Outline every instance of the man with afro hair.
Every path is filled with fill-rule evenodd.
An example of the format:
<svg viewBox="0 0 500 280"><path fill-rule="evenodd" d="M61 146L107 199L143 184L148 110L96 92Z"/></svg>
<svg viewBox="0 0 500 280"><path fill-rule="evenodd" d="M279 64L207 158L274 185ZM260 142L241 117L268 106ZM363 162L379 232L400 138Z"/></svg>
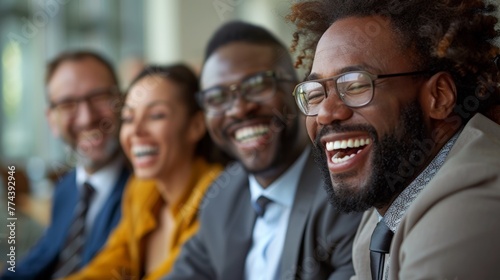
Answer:
<svg viewBox="0 0 500 280"><path fill-rule="evenodd" d="M293 93L299 108L307 116L306 127L325 178L327 194L334 205L345 212L366 211L355 240L352 256L357 279L500 279L498 264L500 257L500 223L496 220L500 213L500 128L499 124L500 78L498 66L499 47L494 43L498 36L496 6L482 0L376 0L311 0L295 3L288 17L296 26L292 48L299 51L297 63L310 70L305 82L298 84Z"/></svg>

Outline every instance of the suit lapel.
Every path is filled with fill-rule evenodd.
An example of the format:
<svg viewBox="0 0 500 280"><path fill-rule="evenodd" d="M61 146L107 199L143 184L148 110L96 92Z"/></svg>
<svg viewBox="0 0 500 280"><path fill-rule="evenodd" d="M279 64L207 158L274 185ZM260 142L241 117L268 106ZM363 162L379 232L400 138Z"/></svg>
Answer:
<svg viewBox="0 0 500 280"><path fill-rule="evenodd" d="M60 199L59 203L57 210L64 209L64 211L59 211L58 216L58 222L54 221L60 229L61 234L60 238L54 238L59 244L58 248L58 252L64 245L68 232L73 220L74 212L77 203L79 198L78 191L76 184L76 172L72 170L72 173L67 177L63 179L66 180L57 186L60 188L61 192L58 196Z"/></svg>
<svg viewBox="0 0 500 280"><path fill-rule="evenodd" d="M288 277L296 274L300 251L303 244L303 240L304 231L309 213L311 208L311 203L313 203L315 194L321 180L321 176L318 169L315 164L311 154L310 154L304 167L301 174L290 215L284 246L281 259L280 277Z"/></svg>
<svg viewBox="0 0 500 280"><path fill-rule="evenodd" d="M54 195L54 201L51 216L51 223L41 240L42 244L38 243L33 249L37 251L34 255L29 254L29 258L25 260L32 271L38 271L39 275L44 275L48 278L47 274L51 274L57 262L59 254L63 247L70 227L73 220L74 210L78 200L78 192L76 184L76 173L74 168L57 183ZM34 259L33 256L43 256L43 258Z"/></svg>
<svg viewBox="0 0 500 280"><path fill-rule="evenodd" d="M247 254L251 246L252 240L253 227L256 219L256 215L252 208L249 188L248 183L248 176L246 173L238 177L242 179L239 184L234 186L234 190L236 191L234 198L233 212L228 214L228 220L226 232L232 233L225 237L227 238L225 251L224 255L226 259L224 261L228 263L224 265L224 270L221 279L243 279L245 263Z"/></svg>

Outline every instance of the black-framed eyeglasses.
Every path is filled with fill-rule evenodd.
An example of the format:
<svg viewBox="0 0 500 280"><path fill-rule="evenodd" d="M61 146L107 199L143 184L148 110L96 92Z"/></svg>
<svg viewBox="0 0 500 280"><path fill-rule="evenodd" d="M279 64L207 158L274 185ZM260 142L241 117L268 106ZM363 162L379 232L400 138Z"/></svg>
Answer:
<svg viewBox="0 0 500 280"><path fill-rule="evenodd" d="M328 92L326 89L326 82L333 81L338 95L345 105L354 108L365 106L370 103L374 95L374 81L378 79L405 76L411 76L428 74L428 71L420 71L377 75L364 71L352 71L331 77L322 79L306 81L298 84L293 91L293 95L300 110L307 116L313 116L317 115L322 103L328 96Z"/></svg>
<svg viewBox="0 0 500 280"><path fill-rule="evenodd" d="M222 114L231 107L238 96L245 99L246 101L259 103L269 99L275 95L278 82L296 82L292 79L284 78L274 71L264 71L248 76L241 80L241 82L227 86L215 86L199 92L197 94L197 99L199 104L205 111L209 115L220 115Z"/></svg>
<svg viewBox="0 0 500 280"><path fill-rule="evenodd" d="M96 89L83 96L76 98L70 98L61 100L56 102L50 101L49 106L50 109L55 111L63 116L71 116L75 114L77 110L79 103L83 102L87 102L90 107L95 110L101 110L111 108L121 101L117 98L121 96L118 87L114 86L113 87Z"/></svg>

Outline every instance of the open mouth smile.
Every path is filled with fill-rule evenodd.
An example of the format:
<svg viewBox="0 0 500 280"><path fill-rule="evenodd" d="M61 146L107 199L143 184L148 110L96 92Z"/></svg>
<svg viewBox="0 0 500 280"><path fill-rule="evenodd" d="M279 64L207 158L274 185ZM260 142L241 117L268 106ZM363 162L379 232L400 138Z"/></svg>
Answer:
<svg viewBox="0 0 500 280"><path fill-rule="evenodd" d="M269 125L259 124L259 125L243 127L236 130L234 136L235 140L239 142L240 143L248 143L250 142L259 140L261 138L266 136L270 130Z"/></svg>
<svg viewBox="0 0 500 280"><path fill-rule="evenodd" d="M154 146L142 145L133 145L131 149L132 154L137 158L138 158L157 155L159 150L158 148Z"/></svg>
<svg viewBox="0 0 500 280"><path fill-rule="evenodd" d="M131 146L131 153L133 157L133 161L134 167L138 168L142 168L150 166L157 162L159 154L159 147L158 147L154 145L145 145L143 144L141 145L136 144Z"/></svg>
<svg viewBox="0 0 500 280"><path fill-rule="evenodd" d="M336 164L344 162L354 157L358 154L362 152L363 149L371 143L371 139L367 137L363 137L361 138L351 138L340 140L330 141L332 142L326 142L326 149L329 153L327 154L334 154L331 157L331 161Z"/></svg>

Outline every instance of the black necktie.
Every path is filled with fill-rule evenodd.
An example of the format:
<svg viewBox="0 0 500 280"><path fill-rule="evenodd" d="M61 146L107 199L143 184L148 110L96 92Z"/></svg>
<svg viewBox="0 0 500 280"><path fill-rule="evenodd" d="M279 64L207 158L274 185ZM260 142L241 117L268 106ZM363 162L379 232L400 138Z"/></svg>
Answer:
<svg viewBox="0 0 500 280"><path fill-rule="evenodd" d="M272 202L271 200L264 196L260 196L253 205L254 208L258 216L261 217L264 215L266 207L268 203Z"/></svg>
<svg viewBox="0 0 500 280"><path fill-rule="evenodd" d="M394 234L387 226L383 220L377 224L372 235L370 245L370 264L371 270L372 280L382 280L384 270L384 266L385 254L389 253L391 242Z"/></svg>
<svg viewBox="0 0 500 280"><path fill-rule="evenodd" d="M69 229L64 246L59 255L59 260L52 278L61 278L77 271L81 263L83 250L86 238L85 237L85 229L86 215L88 211L90 199L94 193L94 188L89 184L86 181L83 186L81 196L76 207L73 221Z"/></svg>

